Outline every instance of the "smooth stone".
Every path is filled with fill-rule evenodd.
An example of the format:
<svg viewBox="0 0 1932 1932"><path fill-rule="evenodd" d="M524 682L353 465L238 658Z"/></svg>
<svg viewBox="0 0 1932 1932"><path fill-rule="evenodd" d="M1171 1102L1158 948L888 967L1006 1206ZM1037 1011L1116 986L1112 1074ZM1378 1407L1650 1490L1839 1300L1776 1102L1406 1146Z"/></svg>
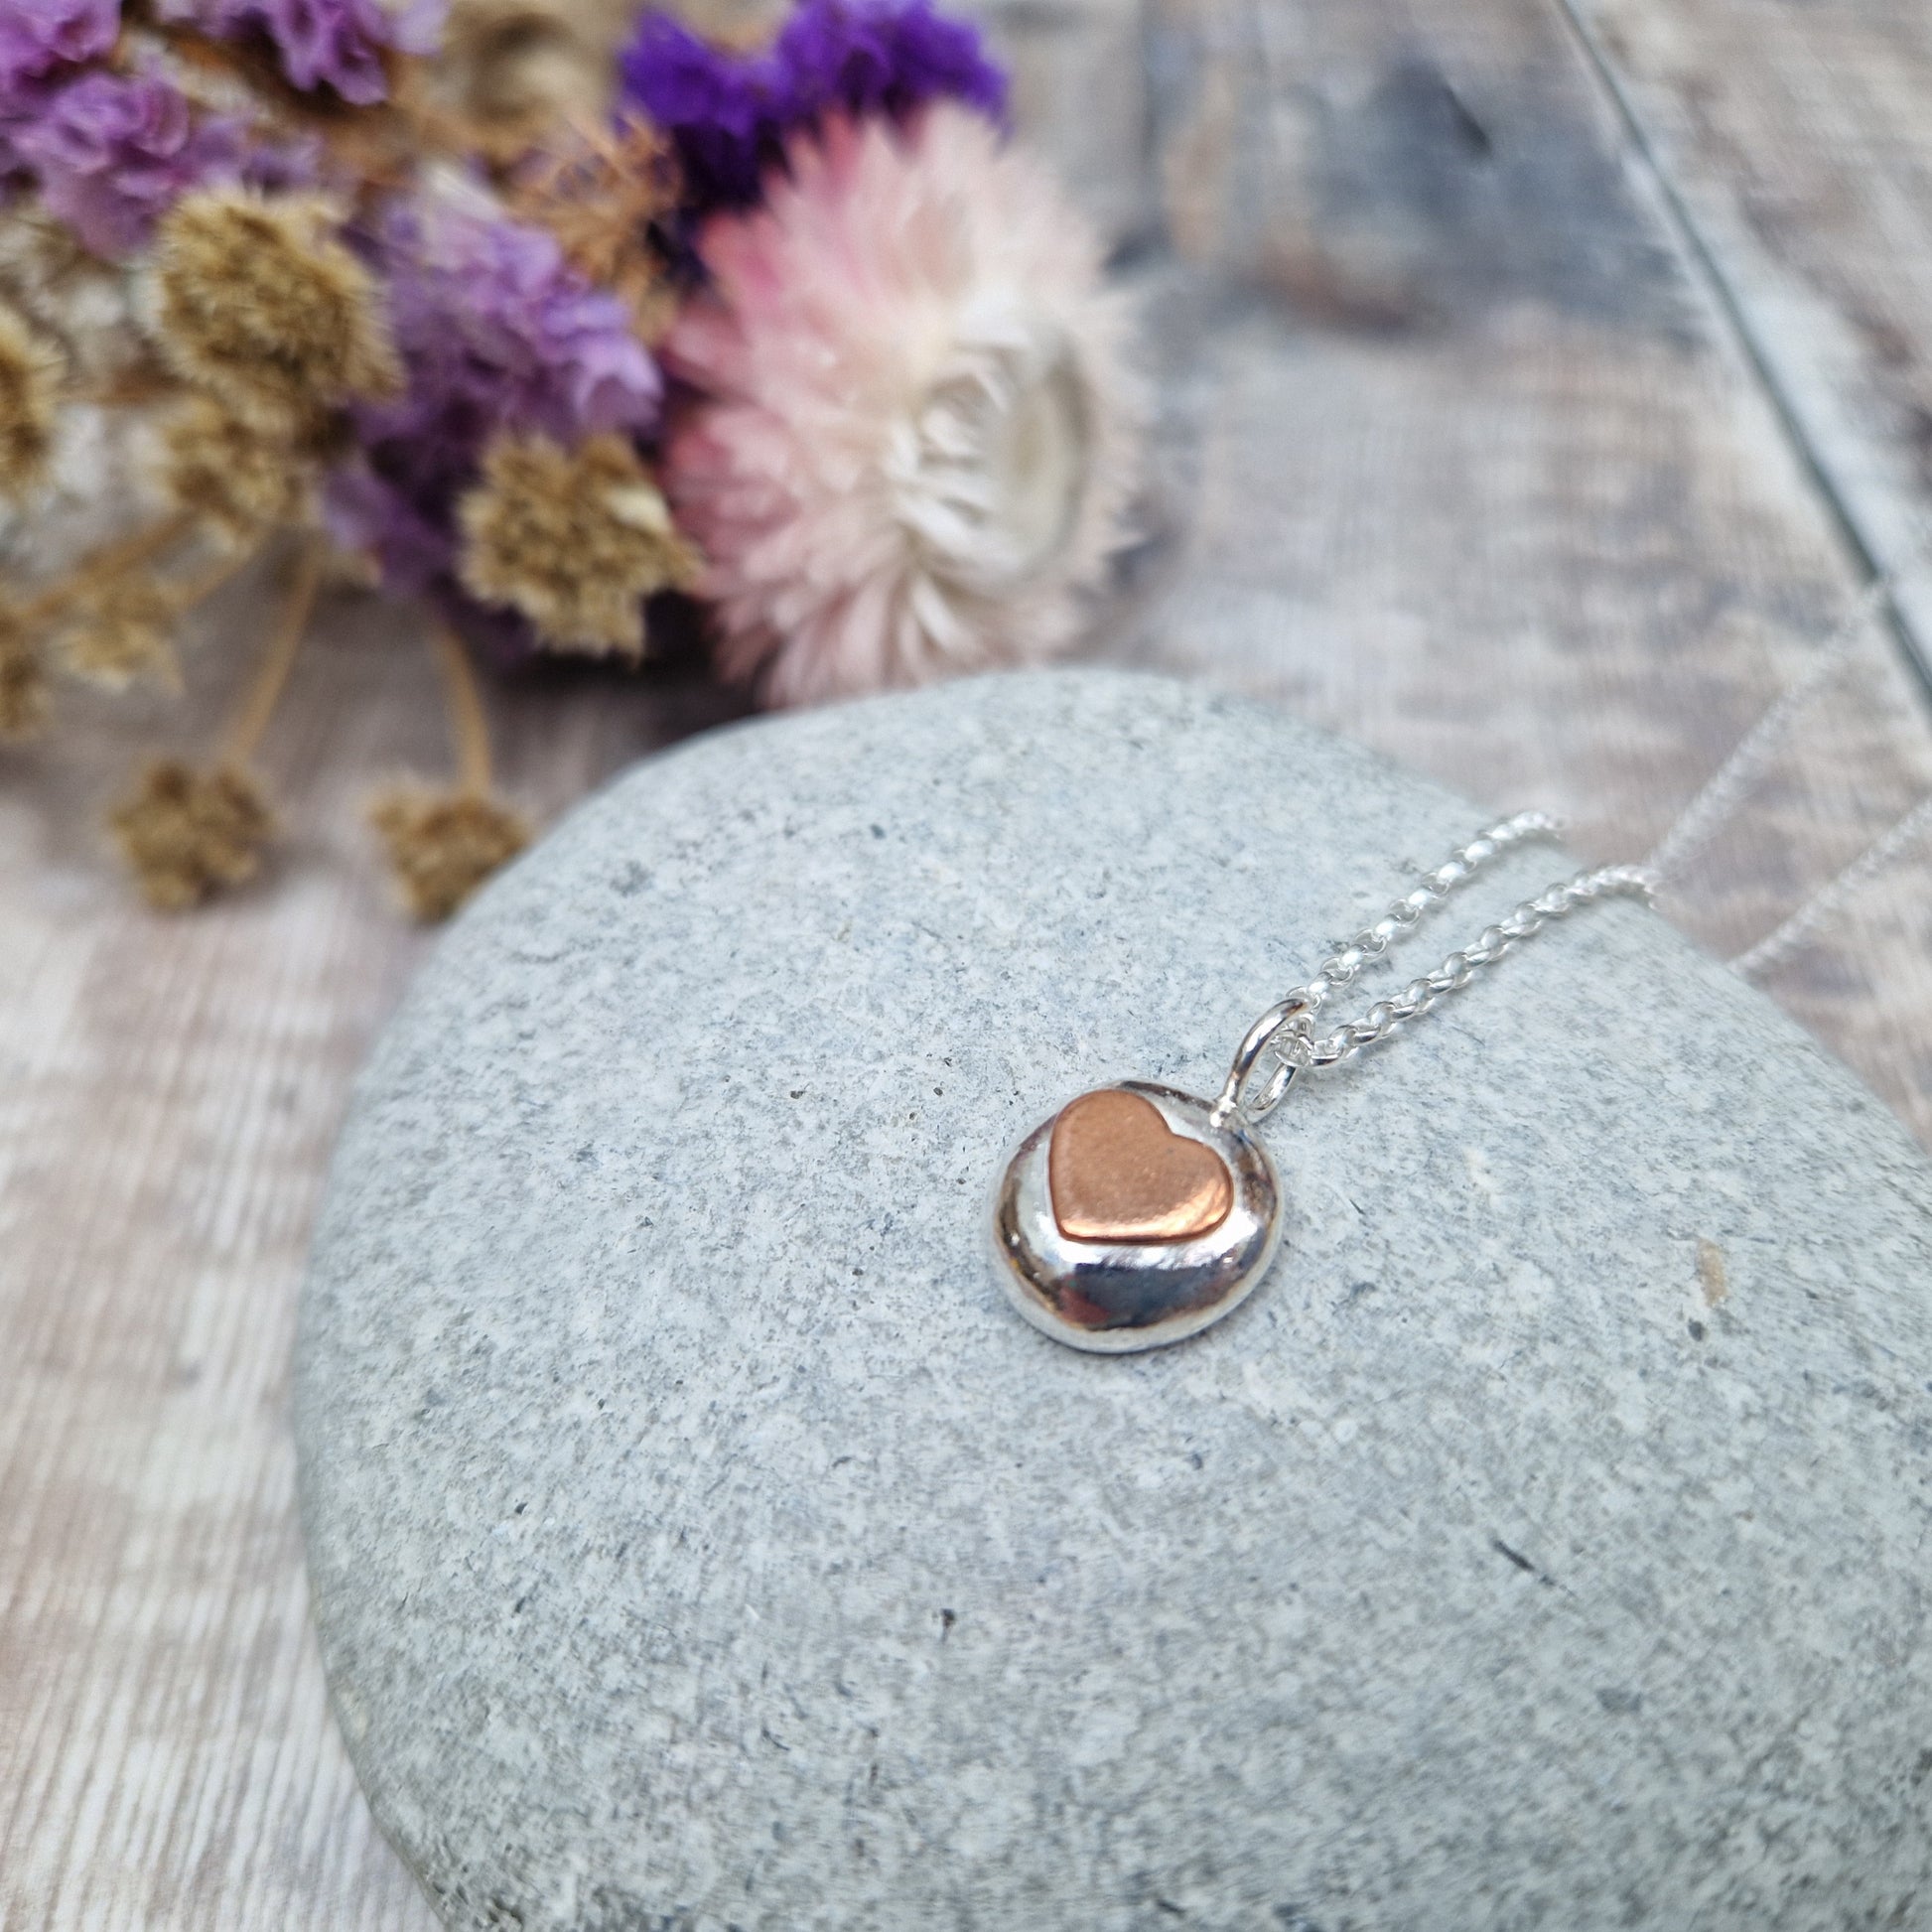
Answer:
<svg viewBox="0 0 1932 1932"><path fill-rule="evenodd" d="M303 1311L296 1407L316 1612L342 1726L377 1815L453 1926L537 1931L1455 1932L1478 1926L1773 1932L1925 1924L1932 1915L1932 1171L1884 1110L1759 996L1634 904L1581 914L1385 1048L1297 1089L1264 1129L1288 1192L1285 1247L1254 1298L1201 1337L1145 1355L1085 1356L1034 1332L1008 1308L988 1250L988 1193L1019 1136L1079 1092L1127 1076L1212 1093L1247 1023L1484 814L1357 750L1246 703L1160 680L1086 671L980 681L719 733L631 771L489 889L445 940L367 1069L339 1153ZM1560 870L1549 852L1519 854L1398 951L1394 985Z"/></svg>

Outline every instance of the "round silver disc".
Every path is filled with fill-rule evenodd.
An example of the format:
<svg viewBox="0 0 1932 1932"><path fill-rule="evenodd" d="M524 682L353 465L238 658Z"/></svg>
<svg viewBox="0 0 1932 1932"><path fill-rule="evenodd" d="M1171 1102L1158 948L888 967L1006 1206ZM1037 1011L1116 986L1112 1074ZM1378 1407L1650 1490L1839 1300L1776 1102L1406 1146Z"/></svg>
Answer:
<svg viewBox="0 0 1932 1932"><path fill-rule="evenodd" d="M1272 1160L1237 1115L1217 1122L1213 1103L1169 1087L1125 1082L1080 1098L1034 1130L1014 1153L1001 1179L994 1205L994 1236L1005 1290L1018 1311L1036 1328L1067 1345L1090 1352L1125 1353L1166 1345L1196 1333L1238 1307L1266 1273L1281 1231L1281 1194ZM1079 1150L1088 1164L1114 1170L1091 1174L1071 1166L1067 1139L1054 1159L1054 1133L1076 1110L1108 1096L1134 1096L1160 1117L1145 1133L1127 1119L1135 1145L1100 1143ZM1225 1169L1225 1190L1201 1188L1203 1148ZM1164 1193L1181 1202L1158 1238L1144 1238L1147 1227L1160 1225ZM1157 1144L1162 1130L1181 1147L1165 1148ZM1220 1210L1212 1227L1192 1226Z"/></svg>

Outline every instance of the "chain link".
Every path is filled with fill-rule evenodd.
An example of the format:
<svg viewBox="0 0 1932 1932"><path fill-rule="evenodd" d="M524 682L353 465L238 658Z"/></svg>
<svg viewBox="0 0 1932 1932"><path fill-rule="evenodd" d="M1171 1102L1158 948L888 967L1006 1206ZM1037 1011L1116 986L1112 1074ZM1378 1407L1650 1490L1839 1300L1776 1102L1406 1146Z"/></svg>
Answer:
<svg viewBox="0 0 1932 1932"><path fill-rule="evenodd" d="M1238 1052L1218 1106L1256 1121L1277 1105L1298 1073L1338 1065L1471 983L1477 974L1550 923L1592 903L1615 897L1651 898L1657 888L1656 874L1640 866L1614 865L1581 873L1527 900L1397 994L1376 1003L1359 1019L1321 1035L1314 1031L1314 1016L1330 995L1352 982L1402 936L1501 855L1519 845L1560 838L1562 823L1544 812L1522 812L1490 826L1423 879L1378 920L1335 951L1304 986L1295 989L1256 1023ZM1258 1070L1261 1078L1254 1098L1244 1098Z"/></svg>

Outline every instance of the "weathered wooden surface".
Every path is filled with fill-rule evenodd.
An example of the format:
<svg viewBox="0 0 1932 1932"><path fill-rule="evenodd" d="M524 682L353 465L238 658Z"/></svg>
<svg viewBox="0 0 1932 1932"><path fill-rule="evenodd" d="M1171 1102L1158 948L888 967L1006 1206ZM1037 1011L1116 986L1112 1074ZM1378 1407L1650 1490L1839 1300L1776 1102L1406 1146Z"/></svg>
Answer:
<svg viewBox="0 0 1932 1932"><path fill-rule="evenodd" d="M406 764L434 772L446 757L433 669L408 629L351 606L317 639L263 759L277 772L297 842L276 884L206 918L161 924L130 911L93 829L103 789L116 783L136 733L105 715L10 773L0 800L0 920L7 987L0 1036L0 1925L7 1927L418 1927L433 1921L407 1875L374 1836L336 1739L309 1635L282 1396L296 1286L321 1176L349 1076L423 947L384 905L356 809L374 779ZM661 699L574 682L520 699L510 782L552 810L667 729ZM223 665L204 660L190 711L205 732L219 715Z"/></svg>
<svg viewBox="0 0 1932 1932"><path fill-rule="evenodd" d="M1577 23L1645 145L1657 158L1689 226L1730 299L1767 381L1817 464L1820 483L1868 557L1895 568L1931 539L1925 504L1932 478L1932 357L1924 320L1932 308L1932 17L1923 6L1871 4L1871 0L1570 0ZM1919 572L1898 600L1909 643L1932 680L1932 581Z"/></svg>
<svg viewBox="0 0 1932 1932"><path fill-rule="evenodd" d="M1900 3L1861 10L1603 0L1587 18L1672 179L1653 181L1603 76L1553 0L1012 0L993 9L1022 63L1022 116L1053 146L1152 293L1163 383L1162 478L1127 654L1219 677L1348 731L1489 801L1569 809L1592 855L1645 850L1767 701L1809 662L1860 571L1840 515L1863 477L1860 529L1907 528L1927 493L1905 427L1932 333L1923 170L1932 104L1924 20ZM401 625L349 604L311 653L264 754L298 833L270 887L187 922L157 922L130 906L93 830L100 799L157 732L191 746L212 726L229 666L212 640L180 716L83 705L53 745L0 768L0 1925L427 1928L430 1912L368 1823L330 1725L307 1631L281 1399L294 1293L327 1150L354 1068L423 946L386 908L354 807L380 775L444 759L432 668ZM1758 936L1932 782L1932 732L1895 640L1877 632L1853 674L1808 716L1745 812L1681 883L1678 915L1726 951ZM1932 896L1915 865L1863 892L1828 940L1793 957L1770 987L1932 1139ZM702 691L568 679L496 700L511 786L542 810L718 711ZM1700 221L1757 340L1785 344L1783 385L1824 395L1800 448L1676 222L1673 195ZM249 609L240 586L223 608L231 646Z"/></svg>
<svg viewBox="0 0 1932 1932"><path fill-rule="evenodd" d="M1860 579L1835 515L1772 402L1564 14L1540 0L1342 9L1310 0L1169 0L1161 15L1156 112L1168 225L1190 264L1163 338L1184 346L1183 564L1152 623L1151 654L1237 678L1498 804L1536 797L1572 814L1591 855L1642 854L1772 697L1808 665ZM1924 694L1892 636L1874 624L1861 661L1814 706L1725 835L1674 884L1673 914L1723 953L1750 944L1932 786ZM1923 1134L1932 1133L1924 1047L1932 1007L1923 864L1866 889L1848 908L1836 942L1794 956L1770 989L1860 1067Z"/></svg>
<svg viewBox="0 0 1932 1932"><path fill-rule="evenodd" d="M1814 468L1817 491L1863 559L1899 579L1891 613L1898 647L1915 659L1922 686L1932 673L1932 11L1882 0L1824 0L1798 7L1766 0L1568 0L1583 38L1668 184L1679 214L1729 303L1764 384ZM1785 1005L1828 1038L1840 1004L1862 1006L1868 1044L1840 1047L1927 1136L1932 1060L1924 987L1932 951L1932 843L1921 841L1903 869L1856 897L1843 942L1791 962L1772 983ZM1847 816L1868 829L1899 801L1845 759L1829 763Z"/></svg>

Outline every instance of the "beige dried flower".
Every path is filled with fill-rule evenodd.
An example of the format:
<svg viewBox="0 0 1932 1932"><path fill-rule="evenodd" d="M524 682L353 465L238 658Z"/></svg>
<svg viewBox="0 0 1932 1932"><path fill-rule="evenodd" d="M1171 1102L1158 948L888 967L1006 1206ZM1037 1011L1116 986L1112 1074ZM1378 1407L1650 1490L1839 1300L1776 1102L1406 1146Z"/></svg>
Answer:
<svg viewBox="0 0 1932 1932"><path fill-rule="evenodd" d="M286 437L268 433L212 396L193 396L170 414L162 428L162 456L158 481L168 501L197 515L204 530L220 542L238 548L254 543L271 527L308 521L312 509L314 469L309 457Z"/></svg>
<svg viewBox="0 0 1932 1932"><path fill-rule="evenodd" d="M0 741L24 741L44 730L51 708L49 685L43 654L26 622L12 610L0 609Z"/></svg>
<svg viewBox="0 0 1932 1932"><path fill-rule="evenodd" d="M13 306L0 301L0 493L18 498L43 478L54 446L58 394L65 364L60 350L37 332Z"/></svg>
<svg viewBox="0 0 1932 1932"><path fill-rule="evenodd" d="M549 229L569 261L593 283L618 295L629 307L637 334L649 344L660 340L675 319L682 293L653 234L676 211L681 190L679 168L666 137L644 122L630 118L611 132L589 123L552 136L514 184L510 205L518 217Z"/></svg>
<svg viewBox="0 0 1932 1932"><path fill-rule="evenodd" d="M436 71L481 147L509 157L531 146L559 124L574 119L595 124L607 118L614 79L613 35L599 32L579 0L456 0L448 11Z"/></svg>
<svg viewBox="0 0 1932 1932"><path fill-rule="evenodd" d="M375 801L368 813L372 824L384 842L398 893L408 912L424 922L441 921L456 911L491 873L525 849L531 837L528 823L512 809L474 791L443 792L413 787L399 787Z"/></svg>
<svg viewBox="0 0 1932 1932"><path fill-rule="evenodd" d="M229 764L205 772L177 759L161 759L149 765L136 790L116 807L109 822L147 901L159 910L182 910L203 901L217 890L247 881L258 869L261 850L274 834L274 819L259 784L246 771Z"/></svg>
<svg viewBox="0 0 1932 1932"><path fill-rule="evenodd" d="M299 430L351 396L389 393L399 381L399 367L378 304L375 279L338 237L339 211L325 197L308 195L267 198L240 189L199 191L179 203L158 228L151 292L153 323L163 352L180 376L218 395L231 410L271 427Z"/></svg>
<svg viewBox="0 0 1932 1932"><path fill-rule="evenodd" d="M465 587L483 602L511 606L530 621L546 643L560 650L637 656L643 648L642 598L664 589L692 587L702 567L696 551L673 526L664 497L628 443L615 434L591 438L569 453L542 437L501 436L484 452L482 483L460 502L459 516L465 539L458 570Z"/></svg>
<svg viewBox="0 0 1932 1932"><path fill-rule="evenodd" d="M173 586L136 572L113 576L83 596L72 610L61 639L61 656L66 667L75 675L110 690L122 690L139 676L148 675L171 687L179 685L179 667L172 639L183 614L182 596Z"/></svg>

